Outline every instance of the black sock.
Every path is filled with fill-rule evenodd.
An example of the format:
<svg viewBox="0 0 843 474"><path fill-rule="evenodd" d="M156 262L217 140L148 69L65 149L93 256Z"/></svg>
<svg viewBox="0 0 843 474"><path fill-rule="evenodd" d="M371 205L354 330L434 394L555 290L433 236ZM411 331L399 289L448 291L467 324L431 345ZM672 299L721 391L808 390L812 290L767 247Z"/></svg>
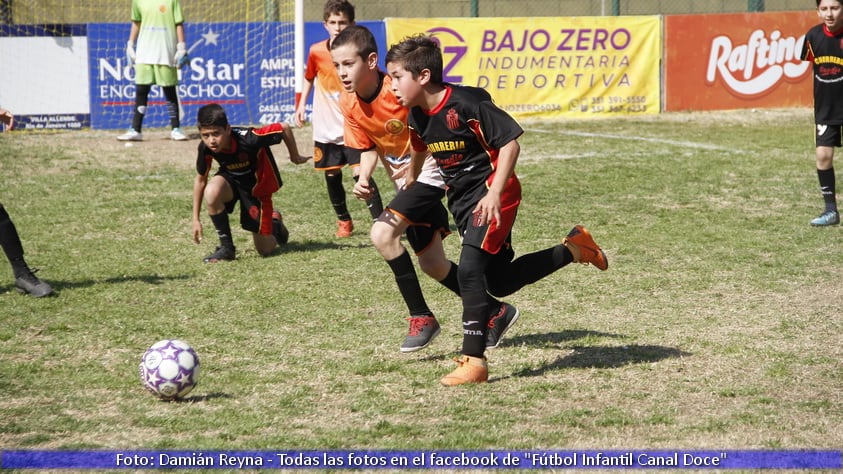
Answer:
<svg viewBox="0 0 843 474"><path fill-rule="evenodd" d="M2 204L0 204L0 243L11 265L16 278L30 271L28 266L24 259L24 251L18 233L14 224Z"/></svg>
<svg viewBox="0 0 843 474"><path fill-rule="evenodd" d="M416 316L432 314L426 303L411 259L409 253L405 250L400 256L387 262L394 274L397 285L411 315Z"/></svg>
<svg viewBox="0 0 843 474"><path fill-rule="evenodd" d="M233 239L231 233L228 214L224 212L219 214L210 216L212 222L217 232L220 241L220 245L227 248L234 249Z"/></svg>
<svg viewBox="0 0 843 474"><path fill-rule="evenodd" d="M489 262L493 256L478 248L464 245L461 251L459 266L459 284L461 293L462 307L463 340L461 354L477 357L484 357L488 322L490 314L490 301L486 278Z"/></svg>
<svg viewBox="0 0 843 474"><path fill-rule="evenodd" d="M175 86L162 87L167 102L168 114L170 122L171 128L176 128L180 127L179 107L177 93Z"/></svg>
<svg viewBox="0 0 843 474"><path fill-rule="evenodd" d="M835 173L833 167L827 170L817 170L818 177L826 211L832 211L837 212Z"/></svg>
<svg viewBox="0 0 843 474"><path fill-rule="evenodd" d="M439 282L441 284L450 290L454 293L459 296L461 294L459 285L458 280L458 266L455 262L451 262L451 266L449 271L445 278Z"/></svg>
<svg viewBox="0 0 843 474"><path fill-rule="evenodd" d="M289 232L286 227L281 220L273 219L272 223L273 235L276 239L276 243L279 245L287 244L289 237Z"/></svg>
<svg viewBox="0 0 843 474"><path fill-rule="evenodd" d="M562 243L550 248L524 255L511 262L493 259L492 268L488 273L488 286L490 293L498 297L504 297L513 293L530 284L537 282L573 261L573 257L569 250Z"/></svg>
<svg viewBox="0 0 843 474"><path fill-rule="evenodd" d="M151 89L151 85L136 85L135 109L133 117L132 128L136 131L140 133L147 108L148 98Z"/></svg>
<svg viewBox="0 0 843 474"><path fill-rule="evenodd" d="M489 317L489 309L487 304L472 305L463 299L463 313L462 317L463 325L463 338L461 354L480 358L484 357L486 341L487 324ZM482 294L477 296L486 299Z"/></svg>
<svg viewBox="0 0 843 474"><path fill-rule="evenodd" d="M335 174L331 174L325 173L325 178L329 199L339 220L346 221L351 220L351 217L348 211L346 201L346 195L342 180L342 172L338 172Z"/></svg>
<svg viewBox="0 0 843 474"><path fill-rule="evenodd" d="M458 280L458 265L451 261L451 267L447 276L439 282L441 284L453 292L458 296L460 296L460 290ZM500 310L501 301L489 294L487 299L488 301L488 307L492 316Z"/></svg>

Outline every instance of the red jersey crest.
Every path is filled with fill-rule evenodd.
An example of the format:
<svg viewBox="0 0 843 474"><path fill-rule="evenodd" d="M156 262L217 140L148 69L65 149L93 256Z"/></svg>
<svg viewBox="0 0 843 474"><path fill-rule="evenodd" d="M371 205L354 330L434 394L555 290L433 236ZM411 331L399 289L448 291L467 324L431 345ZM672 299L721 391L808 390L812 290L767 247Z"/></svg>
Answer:
<svg viewBox="0 0 843 474"><path fill-rule="evenodd" d="M459 117L455 109L452 108L447 111L446 117L447 127L450 129L457 129L459 126Z"/></svg>

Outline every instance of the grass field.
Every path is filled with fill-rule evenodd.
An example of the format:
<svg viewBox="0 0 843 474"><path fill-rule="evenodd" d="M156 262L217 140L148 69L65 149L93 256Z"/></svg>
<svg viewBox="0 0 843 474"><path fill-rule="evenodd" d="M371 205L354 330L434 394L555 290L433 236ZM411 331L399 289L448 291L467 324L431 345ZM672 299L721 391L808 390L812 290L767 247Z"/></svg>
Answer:
<svg viewBox="0 0 843 474"><path fill-rule="evenodd" d="M349 198L358 229L352 238L338 241L322 178L310 165L292 166L281 146L276 150L285 184L276 199L291 232L291 243L275 257L259 258L247 233L234 224L238 261L214 265L201 263L217 242L210 221L205 217L206 240L199 247L190 241L191 191L196 142L170 143L164 130L146 131L147 141L128 148L114 139L115 132L0 133L0 198L20 230L29 263L59 292L58 298L36 299L16 294L8 264L0 285L0 448L55 449L98 448L129 449L586 449L840 449L843 404L843 228L813 229L807 224L822 208L814 166L810 110L798 109L556 122L526 122L518 171L524 186L524 200L513 236L517 254L554 246L575 223L585 224L610 258L607 273L574 264L507 298L522 311L522 319L490 357L490 384L452 388L439 387L438 378L450 371L461 341L459 300L426 277L420 278L428 300L444 327L441 335L427 350L407 355L397 350L406 332L405 309L387 267L368 242L368 216L361 202ZM147 346L162 338L185 338L201 357L202 379L185 403L161 403L142 389L136 367ZM296 130L300 145L309 151L310 129ZM458 237L445 240L449 256L458 257Z"/></svg>

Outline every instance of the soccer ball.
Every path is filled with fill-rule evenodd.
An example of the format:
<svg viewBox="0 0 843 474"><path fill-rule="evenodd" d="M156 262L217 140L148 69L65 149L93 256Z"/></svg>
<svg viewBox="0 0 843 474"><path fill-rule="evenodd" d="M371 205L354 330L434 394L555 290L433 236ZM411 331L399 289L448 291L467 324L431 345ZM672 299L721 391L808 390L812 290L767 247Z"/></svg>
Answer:
<svg viewBox="0 0 843 474"><path fill-rule="evenodd" d="M183 397L189 393L198 382L199 370L199 358L194 349L184 341L176 340L162 340L152 345L144 354L139 366L140 378L144 387L156 396L164 400L172 400Z"/></svg>

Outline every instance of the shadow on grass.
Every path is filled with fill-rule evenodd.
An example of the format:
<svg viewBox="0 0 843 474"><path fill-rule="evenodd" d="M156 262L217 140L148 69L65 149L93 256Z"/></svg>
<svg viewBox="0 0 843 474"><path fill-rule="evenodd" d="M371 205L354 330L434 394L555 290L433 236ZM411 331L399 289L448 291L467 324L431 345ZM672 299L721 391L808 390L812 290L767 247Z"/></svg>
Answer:
<svg viewBox="0 0 843 474"><path fill-rule="evenodd" d="M281 246L278 246L270 256L281 255L292 252L306 252L322 250L329 250L333 249L337 250L353 248L361 249L366 248L373 248L371 243L368 241L360 243L324 241L315 240L297 241L295 239Z"/></svg>
<svg viewBox="0 0 843 474"><path fill-rule="evenodd" d="M590 337L621 338L626 337L621 335L587 330L569 330L547 333L522 335L514 337L505 337L501 342L500 347L525 345L528 346L542 346Z"/></svg>
<svg viewBox="0 0 843 474"><path fill-rule="evenodd" d="M67 281L51 279L47 277L40 277L52 287L57 295L62 290L67 289L84 288L102 284L118 284L132 282L141 282L153 285L158 285L168 281L183 280L187 280L195 276L184 274L182 275L149 275L113 277L95 280L91 279L81 280ZM0 286L0 294L9 291L17 291L13 283L8 285Z"/></svg>
<svg viewBox="0 0 843 474"><path fill-rule="evenodd" d="M674 348L656 345L627 345L615 347L595 346L575 346L570 354L559 357L554 361L535 368L521 370L511 375L517 377L523 377L540 376L550 371L571 368L618 368L632 364L651 363L670 358L686 357L692 354Z"/></svg>
<svg viewBox="0 0 843 474"><path fill-rule="evenodd" d="M179 403L197 403L204 402L216 399L230 399L234 397L230 394L218 392L215 392L204 395L194 395L186 397L173 400L170 402Z"/></svg>
<svg viewBox="0 0 843 474"><path fill-rule="evenodd" d="M589 337L622 338L626 336L615 334L586 330L569 330L557 332L525 335L513 337L505 337L496 350L506 349L506 347L521 346L547 347L567 341L577 340ZM449 360L458 356L460 351L460 347L455 347L453 352L426 355L419 358L420 361L432 361Z"/></svg>

